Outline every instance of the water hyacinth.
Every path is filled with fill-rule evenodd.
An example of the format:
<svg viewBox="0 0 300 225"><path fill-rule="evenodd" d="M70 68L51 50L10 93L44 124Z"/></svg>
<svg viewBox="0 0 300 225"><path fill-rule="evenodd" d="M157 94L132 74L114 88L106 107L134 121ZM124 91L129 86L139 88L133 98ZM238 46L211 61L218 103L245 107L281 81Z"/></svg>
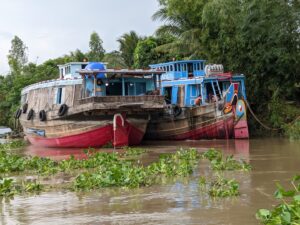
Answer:
<svg viewBox="0 0 300 225"><path fill-rule="evenodd" d="M266 225L278 225L276 224L288 225L290 224L295 225L300 224L300 175L294 176L291 182L292 190L286 190L279 184L277 184L277 189L274 195L275 198L280 200L282 202L272 209L274 210L263 209L259 209L256 214L256 218L262 223Z"/></svg>
<svg viewBox="0 0 300 225"><path fill-rule="evenodd" d="M195 160L198 156L196 149L182 150L182 149L173 154L166 154L160 157L159 161L153 163L146 167L141 165L137 165L132 162L118 159L118 157L114 158L107 158L106 163L99 166L95 172L85 172L77 176L73 184L74 190L88 190L111 186L126 187L138 187L152 184L154 182L154 178L158 175L169 176L186 176L192 173L193 169L196 165ZM110 153L103 153L104 156Z"/></svg>
<svg viewBox="0 0 300 225"><path fill-rule="evenodd" d="M251 165L242 160L238 160L234 159L233 155L227 156L225 157L220 151L213 149L209 149L209 150L202 154L201 157L202 158L208 159L211 163L212 169L221 171L224 170L231 170L246 171L250 171L251 169Z"/></svg>

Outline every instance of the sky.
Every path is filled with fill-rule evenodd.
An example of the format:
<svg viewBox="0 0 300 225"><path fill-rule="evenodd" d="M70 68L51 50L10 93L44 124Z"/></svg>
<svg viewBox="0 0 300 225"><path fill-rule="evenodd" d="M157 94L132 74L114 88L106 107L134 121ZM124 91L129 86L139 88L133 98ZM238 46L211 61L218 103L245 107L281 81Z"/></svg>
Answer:
<svg viewBox="0 0 300 225"><path fill-rule="evenodd" d="M125 33L134 30L140 35L152 35L161 23L151 19L151 16L156 12L159 7L157 0L0 0L0 74L6 74L9 70L7 59L8 52L11 46L11 40L16 35L21 38L28 48L28 53L29 61L35 63L39 64L48 59L61 56L77 49L87 53L89 46L89 39L90 35L93 31L97 32L103 41L103 45L106 51L118 50L119 46L116 40Z"/></svg>

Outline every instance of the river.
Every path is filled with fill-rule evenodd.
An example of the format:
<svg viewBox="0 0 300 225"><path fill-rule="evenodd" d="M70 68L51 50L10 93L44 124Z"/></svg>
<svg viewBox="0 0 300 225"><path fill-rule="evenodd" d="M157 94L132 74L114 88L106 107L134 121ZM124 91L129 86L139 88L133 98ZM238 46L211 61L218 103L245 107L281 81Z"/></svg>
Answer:
<svg viewBox="0 0 300 225"><path fill-rule="evenodd" d="M287 139L273 139L227 140L170 142L147 142L144 147L150 150L145 160L156 157L163 152L174 151L179 147L193 147L202 150L212 147L221 149L227 154L233 154L237 157L242 157L252 165L252 172L226 172L230 176L236 178L240 183L240 196L226 199L213 199L199 191L197 180L198 176L210 173L208 166L200 163L190 179L180 179L163 184L133 189L108 188L90 192L78 192L58 191L45 192L35 196L17 196L10 200L2 200L0 207L1 215L1 224L114 224L224 224L229 225L260 224L255 218L256 211L260 208L270 208L277 203L272 196L274 192L278 181L285 186L289 185L289 180L296 174L300 174L300 141L291 142ZM67 158L73 150L52 149L50 150L28 146L23 150L23 154L46 156L57 159ZM75 150L76 157L80 157L81 151Z"/></svg>

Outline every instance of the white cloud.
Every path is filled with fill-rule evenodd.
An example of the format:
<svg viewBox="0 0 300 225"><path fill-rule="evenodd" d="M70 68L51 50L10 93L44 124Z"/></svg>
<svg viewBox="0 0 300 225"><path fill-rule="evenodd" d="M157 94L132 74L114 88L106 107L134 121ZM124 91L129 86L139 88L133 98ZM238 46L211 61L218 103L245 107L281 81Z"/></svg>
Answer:
<svg viewBox="0 0 300 225"><path fill-rule="evenodd" d="M0 0L1 6L1 10L0 19L1 23L0 32L0 74L8 71L7 56L11 40L14 35L19 36L28 47L29 53L29 61L36 62L38 56L38 64L50 58L54 58L78 49L83 51L87 51L90 34L95 31L99 34L103 41L104 48L108 51L118 49L118 43L115 41L123 34L131 30L135 30L139 35L152 35L159 23L151 21L151 16L158 8L157 0L78 0L74 1L70 0L53 0L49 1L37 0L26 0L22 1L18 0Z"/></svg>

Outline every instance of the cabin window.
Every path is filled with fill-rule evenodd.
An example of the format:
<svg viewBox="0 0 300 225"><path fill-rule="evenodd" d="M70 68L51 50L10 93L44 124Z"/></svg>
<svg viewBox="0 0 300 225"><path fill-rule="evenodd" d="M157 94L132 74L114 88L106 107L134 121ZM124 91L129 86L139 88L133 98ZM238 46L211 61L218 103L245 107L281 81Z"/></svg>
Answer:
<svg viewBox="0 0 300 225"><path fill-rule="evenodd" d="M181 64L176 65L178 66L178 71L181 71Z"/></svg>
<svg viewBox="0 0 300 225"><path fill-rule="evenodd" d="M57 104L61 104L62 100L62 88L58 88L57 91L56 105Z"/></svg>
<svg viewBox="0 0 300 225"><path fill-rule="evenodd" d="M61 75L63 78L64 73L63 72L63 67L61 70Z"/></svg>
<svg viewBox="0 0 300 225"><path fill-rule="evenodd" d="M173 65L170 65L170 71L174 71L174 69Z"/></svg>
<svg viewBox="0 0 300 225"><path fill-rule="evenodd" d="M203 63L201 61L200 66L200 70L201 70L205 69L203 67Z"/></svg>

